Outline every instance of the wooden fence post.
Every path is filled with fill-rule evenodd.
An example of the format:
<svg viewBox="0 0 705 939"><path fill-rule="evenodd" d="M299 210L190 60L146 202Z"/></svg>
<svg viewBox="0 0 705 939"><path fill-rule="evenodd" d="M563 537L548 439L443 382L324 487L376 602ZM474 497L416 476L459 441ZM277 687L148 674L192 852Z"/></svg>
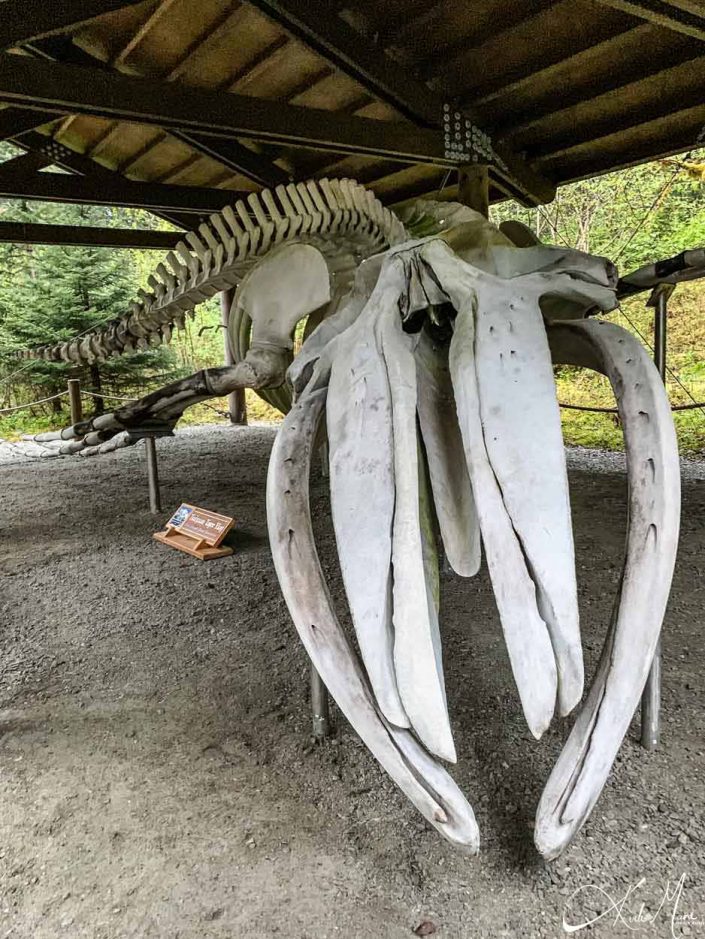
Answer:
<svg viewBox="0 0 705 939"><path fill-rule="evenodd" d="M68 391L70 407L71 419L72 424L79 423L83 417L81 396L80 387L80 380L76 379L68 379Z"/></svg>

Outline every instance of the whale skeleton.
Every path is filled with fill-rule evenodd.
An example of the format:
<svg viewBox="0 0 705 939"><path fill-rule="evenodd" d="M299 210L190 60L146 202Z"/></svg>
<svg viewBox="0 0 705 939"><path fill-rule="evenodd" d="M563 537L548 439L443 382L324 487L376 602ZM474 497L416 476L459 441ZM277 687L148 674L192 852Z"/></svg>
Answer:
<svg viewBox="0 0 705 939"><path fill-rule="evenodd" d="M472 808L444 767L457 757L446 695L439 624L438 536L456 574L471 578L485 556L523 714L534 737L539 738L557 715L578 714L537 808L535 846L548 859L561 853L578 832L599 797L642 692L659 637L675 561L679 518L679 465L674 429L663 384L645 349L624 329L592 315L615 308L620 281L609 260L538 243L514 224L498 229L470 208L451 203L418 202L399 218L353 181L322 180L252 196L187 237L150 280L151 288L125 317L78 339L28 352L44 359L87 362L164 341L203 298L236 286L229 328L237 363L179 380L124 407L61 431L30 438L48 454L96 455L132 443L137 429L154 420L171 428L189 405L245 387L267 394L287 414L274 442L267 482L267 515L274 564L292 619L310 658L339 707L386 771L425 817L448 841L474 854L480 835ZM578 365L606 374L615 393L625 437L629 490L629 518L624 568L600 663L586 697L567 475L552 365ZM343 580L354 629L352 641L342 629L317 555L308 498L311 458L322 424L329 440L331 511ZM293 330L308 317L305 342L293 358Z"/></svg>

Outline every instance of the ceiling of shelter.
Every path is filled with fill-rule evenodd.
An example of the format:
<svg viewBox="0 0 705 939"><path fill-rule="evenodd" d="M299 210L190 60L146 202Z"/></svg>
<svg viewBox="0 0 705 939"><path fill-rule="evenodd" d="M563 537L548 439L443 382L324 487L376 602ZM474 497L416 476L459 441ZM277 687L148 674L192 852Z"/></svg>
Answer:
<svg viewBox="0 0 705 939"><path fill-rule="evenodd" d="M300 0L198 0L152 0L108 13L66 33L27 41L19 49L37 58L123 73L153 80L156 100L165 100L162 84L233 94L379 121L412 122L443 137L441 106L445 101L481 126L530 175L556 184L691 148L705 139L705 0L452 0L423 0L305 3ZM0 114L0 137L36 147L38 119L53 118L40 131L103 168L100 178L108 183L105 168L136 180L171 186L248 191L289 179L347 175L368 184L387 204L440 191L454 196L455 174L449 161L313 149L286 142L204 136L187 128L130 122L82 113L58 114L24 110L33 101L13 99L4 87L0 66L0 98L7 106ZM90 163L76 170L90 176ZM310 8L319 7L312 26ZM19 0L2 0L8 9Z"/></svg>

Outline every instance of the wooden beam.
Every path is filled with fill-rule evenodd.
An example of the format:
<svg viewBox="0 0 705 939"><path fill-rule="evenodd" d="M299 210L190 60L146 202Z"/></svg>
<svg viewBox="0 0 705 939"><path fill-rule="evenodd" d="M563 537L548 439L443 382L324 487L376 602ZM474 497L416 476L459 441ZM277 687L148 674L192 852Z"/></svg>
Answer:
<svg viewBox="0 0 705 939"><path fill-rule="evenodd" d="M102 179L114 184L126 178L116 171L96 162L53 139L35 131L29 131L11 140L15 145L29 152L40 153L46 157L46 165L54 165L70 172L96 179ZM193 216L175 211L162 211L150 209L153 214L181 228L190 229L194 223Z"/></svg>
<svg viewBox="0 0 705 939"><path fill-rule="evenodd" d="M705 9L700 13L689 4L673 2L669 0L597 0L603 5L631 14L661 27L693 37L701 41L705 41Z"/></svg>
<svg viewBox="0 0 705 939"><path fill-rule="evenodd" d="M215 212L236 201L240 194L234 191L133 182L117 176L113 179L84 177L44 172L29 176L4 171L0 164L0 198L17 198L50 202L104 205L162 210L176 209L181 212L203 214Z"/></svg>
<svg viewBox="0 0 705 939"><path fill-rule="evenodd" d="M183 233L134 229L118 229L98 227L14 222L0 221L0 242L4 243L115 247L170 250L183 238Z"/></svg>
<svg viewBox="0 0 705 939"><path fill-rule="evenodd" d="M57 119L61 116L55 113L24 109L13 107L8 107L0 111L0 141L5 141Z"/></svg>
<svg viewBox="0 0 705 939"><path fill-rule="evenodd" d="M208 156L235 172L239 173L265 187L271 187L292 181L287 174L266 157L256 154L238 141L206 137L197 134L172 131L171 135L181 140L198 153ZM32 51L51 61L58 61L68 64L84 67L93 67L111 72L104 64L76 46L50 42L33 47ZM27 115L34 112L13 108L8 110ZM107 133L106 137L117 131L119 123ZM91 156L96 148L93 146ZM0 120L4 112L0 112Z"/></svg>
<svg viewBox="0 0 705 939"><path fill-rule="evenodd" d="M443 102L425 85L405 73L380 49L376 49L372 41L347 24L337 13L335 4L313 4L305 0L249 0L252 4L343 72L351 76L379 98L391 104L404 116L416 122L420 121L429 126L439 126Z"/></svg>
<svg viewBox="0 0 705 939"><path fill-rule="evenodd" d="M258 8L376 96L391 105L414 122L440 130L443 125L443 98L394 62L381 48L376 48L373 41L348 25L338 14L336 4L313 4L306 0L249 0ZM540 176L517 153L493 143L495 159L491 163L492 172L504 180L505 187L523 203L532 204L551 201L555 194L555 188L550 181ZM470 105L464 109L463 117L476 124L476 117ZM433 159L422 162L439 162Z"/></svg>
<svg viewBox="0 0 705 939"><path fill-rule="evenodd" d="M256 153L236 140L215 138L197 134L172 130L171 135L187 144L200 155L206 155L236 173L240 174L266 188L272 188L292 181L290 175L265 156Z"/></svg>
<svg viewBox="0 0 705 939"><path fill-rule="evenodd" d="M682 34L665 31L649 23L640 21L635 26L574 55L518 78L499 90L475 101L483 113L497 115L493 124L498 139L510 138L517 128L548 116L555 112L616 89L661 71L665 63L674 66L702 55L702 44ZM508 143L515 149L519 149L516 144Z"/></svg>
<svg viewBox="0 0 705 939"><path fill-rule="evenodd" d="M209 156L229 169L250 179L265 187L271 187L291 181L289 175L265 155L257 154L234 139L221 139L172 130L170 135L178 138L198 153ZM32 51L46 59L87 68L97 68L111 73L111 69L104 63L72 44L50 40L32 45ZM97 155L99 149L119 131L120 124L116 122L91 148L91 156ZM181 76L180 68L203 43L199 43L182 59L181 66L172 70L163 80L172 80ZM165 2L154 13L155 19L158 12L168 8ZM145 153L153 146L153 142L146 147ZM231 13L225 23L235 14ZM122 59L118 55L116 64ZM163 134L164 140L169 135Z"/></svg>
<svg viewBox="0 0 705 939"><path fill-rule="evenodd" d="M88 69L4 53L0 58L0 101L21 106L57 110L63 113L80 113L159 126L167 129L229 138L243 136L252 139L339 152L359 152L393 158L402 162L426 162L441 165L455 165L458 160L445 154L443 134L430 129L419 129L410 124L389 122L349 116L341 113L309 109L244 95L226 94L99 70Z"/></svg>
<svg viewBox="0 0 705 939"><path fill-rule="evenodd" d="M487 166L473 165L460 167L458 171L458 201L489 218L489 178Z"/></svg>
<svg viewBox="0 0 705 939"><path fill-rule="evenodd" d="M605 173L679 153L702 145L702 132L705 125L705 103L694 107L674 111L659 119L633 125L627 128L620 128L607 136L563 150L541 159L550 167L551 173L563 183Z"/></svg>
<svg viewBox="0 0 705 939"><path fill-rule="evenodd" d="M519 131L517 139L522 147L530 151L537 159L571 152L579 147L591 146L601 139L617 133L627 134L633 127L642 126L703 103L703 76L705 72L705 55L699 59L668 69L576 105L559 111L537 123Z"/></svg>
<svg viewBox="0 0 705 939"><path fill-rule="evenodd" d="M21 45L35 38L63 31L79 25L104 14L128 6L135 5L144 0L2 0L2 17L0 21L0 50Z"/></svg>

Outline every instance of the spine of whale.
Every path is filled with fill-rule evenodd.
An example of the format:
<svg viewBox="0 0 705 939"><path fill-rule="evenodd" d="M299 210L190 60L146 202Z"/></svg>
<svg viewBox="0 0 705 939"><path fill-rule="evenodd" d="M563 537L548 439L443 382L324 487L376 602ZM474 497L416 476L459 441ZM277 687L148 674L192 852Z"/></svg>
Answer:
<svg viewBox="0 0 705 939"><path fill-rule="evenodd" d="M323 180L287 185L253 194L213 215L196 230L188 233L148 279L150 291L140 290L138 299L127 313L75 339L25 350L21 357L87 364L170 341L174 328L183 328L186 318L199 303L223 290L237 285L250 267L271 249L289 241L302 241L315 244L326 256L333 257L343 252L354 255L358 261L406 238L406 231L400 220L369 191L353 180Z"/></svg>

